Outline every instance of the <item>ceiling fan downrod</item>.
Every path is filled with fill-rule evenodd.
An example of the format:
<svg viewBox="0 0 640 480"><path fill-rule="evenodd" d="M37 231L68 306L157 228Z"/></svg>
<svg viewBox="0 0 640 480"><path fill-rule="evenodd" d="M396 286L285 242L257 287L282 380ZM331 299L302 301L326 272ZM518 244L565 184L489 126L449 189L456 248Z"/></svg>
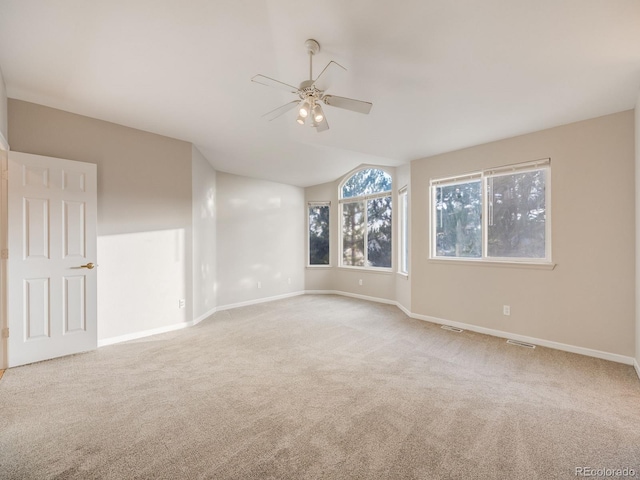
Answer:
<svg viewBox="0 0 640 480"><path fill-rule="evenodd" d="M309 57L309 80L301 82L298 93L301 99L301 103L299 109L299 115L297 121L300 125L304 125L306 118L310 116L312 120L311 126L317 127L319 122L324 119L324 114L321 107L318 102L322 97L322 92L317 89L314 85L312 64L314 55L320 51L320 45L315 39L307 39L305 44Z"/></svg>
<svg viewBox="0 0 640 480"><path fill-rule="evenodd" d="M320 45L315 39L309 39L305 41L305 46L309 55L309 60L310 64L309 69L309 80L313 80L312 61L313 55L317 54L320 50Z"/></svg>

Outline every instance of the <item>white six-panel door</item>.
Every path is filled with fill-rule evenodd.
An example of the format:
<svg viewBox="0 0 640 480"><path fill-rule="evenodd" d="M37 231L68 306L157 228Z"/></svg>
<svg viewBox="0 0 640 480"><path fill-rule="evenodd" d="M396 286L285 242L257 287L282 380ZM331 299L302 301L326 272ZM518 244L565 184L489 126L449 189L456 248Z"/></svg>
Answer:
<svg viewBox="0 0 640 480"><path fill-rule="evenodd" d="M15 152L9 152L8 208L9 237L8 282L8 363L11 367L95 349L97 345L96 227L97 223L97 166L92 164Z"/></svg>

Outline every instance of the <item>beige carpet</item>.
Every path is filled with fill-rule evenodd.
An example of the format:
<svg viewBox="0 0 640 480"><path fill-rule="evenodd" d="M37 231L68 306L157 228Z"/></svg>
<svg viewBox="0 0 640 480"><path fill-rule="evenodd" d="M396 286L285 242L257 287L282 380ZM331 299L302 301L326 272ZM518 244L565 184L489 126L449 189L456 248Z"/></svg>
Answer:
<svg viewBox="0 0 640 480"><path fill-rule="evenodd" d="M5 479L207 479L550 479L575 478L575 467L633 468L640 473L640 382L630 366L542 348L531 350L505 344L504 340L467 332L458 334L407 317L395 307L340 297L311 295L219 313L193 328L105 348L93 352L8 370L0 383L0 478Z"/></svg>

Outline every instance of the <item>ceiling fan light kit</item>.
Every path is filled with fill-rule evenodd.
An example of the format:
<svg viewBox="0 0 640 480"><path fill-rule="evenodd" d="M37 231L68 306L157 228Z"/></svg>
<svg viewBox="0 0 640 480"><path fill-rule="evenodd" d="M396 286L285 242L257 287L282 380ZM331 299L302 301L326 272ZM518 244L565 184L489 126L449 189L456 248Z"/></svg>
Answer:
<svg viewBox="0 0 640 480"><path fill-rule="evenodd" d="M360 113L368 114L372 107L372 103L344 97L340 97L326 94L325 91L330 87L332 75L334 71L341 69L347 71L344 67L333 61L329 62L314 81L313 76L313 56L320 51L320 44L315 40L309 39L304 43L309 57L309 80L304 80L297 88L293 86L263 75L256 75L251 80L256 83L287 91L298 96L300 100L294 100L263 115L267 119L271 121L294 108L298 108L297 124L305 125L307 117L311 117L311 126L316 128L317 133L330 129L321 105L323 104Z"/></svg>
<svg viewBox="0 0 640 480"><path fill-rule="evenodd" d="M308 100L304 100L301 105L300 110L299 108L299 113L302 118L306 118L308 116L310 109L310 104Z"/></svg>
<svg viewBox="0 0 640 480"><path fill-rule="evenodd" d="M324 119L324 115L321 107L320 104L315 104L315 105L312 110L313 118L315 122L320 122Z"/></svg>

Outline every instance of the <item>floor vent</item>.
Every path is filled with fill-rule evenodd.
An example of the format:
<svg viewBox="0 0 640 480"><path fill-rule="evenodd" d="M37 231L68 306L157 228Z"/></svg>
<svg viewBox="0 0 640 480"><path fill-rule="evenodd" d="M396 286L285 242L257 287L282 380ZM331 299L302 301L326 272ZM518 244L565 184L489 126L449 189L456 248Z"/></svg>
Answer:
<svg viewBox="0 0 640 480"><path fill-rule="evenodd" d="M442 325L441 328L446 330L454 332L459 333L463 332L464 330L459 328L446 325Z"/></svg>
<svg viewBox="0 0 640 480"><path fill-rule="evenodd" d="M507 340L507 343L510 344L528 348L533 349L535 348L535 345L528 343L520 341L514 340Z"/></svg>

